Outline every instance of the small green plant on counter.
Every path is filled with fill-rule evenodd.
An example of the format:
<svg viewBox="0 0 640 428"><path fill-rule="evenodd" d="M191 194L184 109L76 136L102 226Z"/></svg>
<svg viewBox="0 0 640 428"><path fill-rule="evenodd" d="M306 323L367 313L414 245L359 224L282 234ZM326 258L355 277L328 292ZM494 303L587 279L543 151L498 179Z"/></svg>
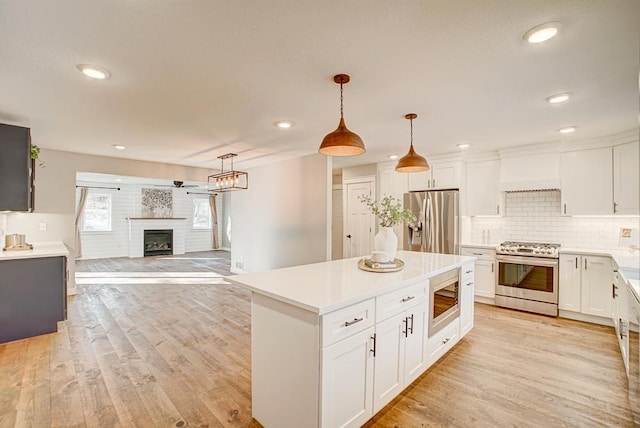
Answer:
<svg viewBox="0 0 640 428"><path fill-rule="evenodd" d="M31 159L38 161L38 166L43 167L45 166L45 163L40 159L39 158L40 153L40 149L37 145L33 144L31 146Z"/></svg>
<svg viewBox="0 0 640 428"><path fill-rule="evenodd" d="M379 204L366 195L362 195L357 198L362 202L365 203L371 212L373 214L377 217L380 227L391 227L400 223L405 223L412 227L417 220L415 215L409 209L403 209L400 200L391 196L386 196L381 200Z"/></svg>

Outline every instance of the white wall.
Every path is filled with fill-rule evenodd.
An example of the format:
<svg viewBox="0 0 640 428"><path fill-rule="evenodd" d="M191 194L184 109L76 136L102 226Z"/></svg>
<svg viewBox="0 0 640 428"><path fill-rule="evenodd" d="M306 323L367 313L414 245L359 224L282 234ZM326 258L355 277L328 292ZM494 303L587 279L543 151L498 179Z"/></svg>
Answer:
<svg viewBox="0 0 640 428"><path fill-rule="evenodd" d="M35 213L7 213L7 222L6 233L25 233L28 242L51 241L63 241L70 250L69 266L70 274L70 289L74 288L75 259L74 255L75 241L74 222L76 193L75 189L77 172L91 172L129 176L156 178L170 180L193 181L202 181L216 171L173 164L164 164L59 151L42 149L40 156L46 163L45 168L35 168ZM47 231L40 231L38 225L42 222L47 223Z"/></svg>
<svg viewBox="0 0 640 428"><path fill-rule="evenodd" d="M640 218L636 217L579 217L561 216L560 191L521 192L507 193L505 198L506 212L505 217L471 217L470 239L465 239L463 243L482 243L482 230L490 230L490 244L497 244L506 240L515 240L558 243L565 247L593 249L617 249L619 232L621 227L639 228Z"/></svg>
<svg viewBox="0 0 640 428"><path fill-rule="evenodd" d="M231 196L231 210L233 214L231 250L232 271L254 272L302 264L326 261L330 252L330 234L331 212L330 208L331 176L331 160L323 155L315 154L249 170L249 190L234 192Z"/></svg>

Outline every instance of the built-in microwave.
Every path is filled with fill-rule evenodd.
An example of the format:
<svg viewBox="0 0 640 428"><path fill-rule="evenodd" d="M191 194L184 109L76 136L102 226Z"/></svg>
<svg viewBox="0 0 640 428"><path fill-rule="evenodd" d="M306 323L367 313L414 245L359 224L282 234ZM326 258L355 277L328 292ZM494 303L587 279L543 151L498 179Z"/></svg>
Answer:
<svg viewBox="0 0 640 428"><path fill-rule="evenodd" d="M459 269L454 269L433 277L430 282L430 300L429 313L428 336L432 336L453 321L459 317Z"/></svg>

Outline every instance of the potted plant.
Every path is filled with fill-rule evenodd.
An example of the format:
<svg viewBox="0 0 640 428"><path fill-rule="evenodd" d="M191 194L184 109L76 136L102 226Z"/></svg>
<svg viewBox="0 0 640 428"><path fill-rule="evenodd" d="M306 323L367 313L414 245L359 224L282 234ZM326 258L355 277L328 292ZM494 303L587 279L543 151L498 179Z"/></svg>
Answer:
<svg viewBox="0 0 640 428"><path fill-rule="evenodd" d="M412 227L416 221L416 217L409 209L403 209L400 200L391 196L386 196L379 202L372 200L370 196L362 195L358 199L367 206L372 214L376 216L379 226L379 230L375 237L374 244L374 250L384 252L388 261L394 261L397 248L397 237L393 230L393 226L397 224L405 223Z"/></svg>

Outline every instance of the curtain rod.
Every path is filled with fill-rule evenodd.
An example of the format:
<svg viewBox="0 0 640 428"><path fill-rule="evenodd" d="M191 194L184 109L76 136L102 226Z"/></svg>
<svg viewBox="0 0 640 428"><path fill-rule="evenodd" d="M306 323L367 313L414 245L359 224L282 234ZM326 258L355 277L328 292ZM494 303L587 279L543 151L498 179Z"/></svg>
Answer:
<svg viewBox="0 0 640 428"><path fill-rule="evenodd" d="M89 186L82 186L76 185L76 188L84 188L103 189L109 189L116 190L120 191L122 189L119 187L107 187Z"/></svg>
<svg viewBox="0 0 640 428"><path fill-rule="evenodd" d="M190 194L203 195L212 195L216 196L219 194L215 193L208 193L192 192L188 192L190 191L186 192L186 194Z"/></svg>

